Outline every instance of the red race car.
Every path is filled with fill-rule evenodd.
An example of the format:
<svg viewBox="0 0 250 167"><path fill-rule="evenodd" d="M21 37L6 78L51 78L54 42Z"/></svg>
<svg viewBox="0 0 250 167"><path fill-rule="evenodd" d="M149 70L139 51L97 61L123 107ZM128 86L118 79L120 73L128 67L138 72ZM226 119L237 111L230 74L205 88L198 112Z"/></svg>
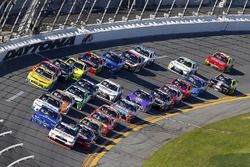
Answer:
<svg viewBox="0 0 250 167"><path fill-rule="evenodd" d="M117 111L112 107L105 104L103 105L96 109L96 110L101 112L107 115L111 118L114 123L114 127L119 123L120 119L120 117L121 117L119 112Z"/></svg>
<svg viewBox="0 0 250 167"><path fill-rule="evenodd" d="M174 105L177 105L181 102L182 98L183 95L181 91L177 86L169 84L167 84L163 85L161 88L160 86L160 90L162 90L162 91L167 93L170 94L174 102Z"/></svg>
<svg viewBox="0 0 250 167"><path fill-rule="evenodd" d="M173 81L167 83L169 84L177 86L181 91L183 95L182 99L186 99L191 95L192 89L192 88L191 84L181 79L177 78L178 79L174 79Z"/></svg>
<svg viewBox="0 0 250 167"><path fill-rule="evenodd" d="M92 74L96 74L100 72L102 69L104 63L102 59L100 58L102 57L100 57L94 53L90 52L85 52L83 55L78 58L78 59L86 64L87 64L88 68L89 68L89 72Z"/></svg>
<svg viewBox="0 0 250 167"><path fill-rule="evenodd" d="M43 61L38 64L32 67L32 70L36 69L41 66L49 70L50 71L54 72L58 78L61 74L61 72L59 68L50 62L48 61Z"/></svg>
<svg viewBox="0 0 250 167"><path fill-rule="evenodd" d="M230 72L230 71L233 67L233 58L232 58L226 54L222 52L216 52L216 53L212 55L207 57L205 60L205 64L212 66L218 70L224 72Z"/></svg>

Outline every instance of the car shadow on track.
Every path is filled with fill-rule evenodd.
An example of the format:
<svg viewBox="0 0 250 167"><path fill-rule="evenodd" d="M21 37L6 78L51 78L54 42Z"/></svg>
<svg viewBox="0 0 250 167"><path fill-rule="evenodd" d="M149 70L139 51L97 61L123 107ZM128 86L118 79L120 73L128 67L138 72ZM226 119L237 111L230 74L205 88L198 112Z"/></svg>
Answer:
<svg viewBox="0 0 250 167"><path fill-rule="evenodd" d="M209 100L215 100L219 98L219 97L216 96L207 91L206 91L198 98L204 99L204 101Z"/></svg>
<svg viewBox="0 0 250 167"><path fill-rule="evenodd" d="M88 114L85 112L80 111L74 108L71 108L67 115L70 117L77 119L81 119L87 116Z"/></svg>
<svg viewBox="0 0 250 167"><path fill-rule="evenodd" d="M230 95L233 96L243 97L248 96L242 92L238 91L240 90L235 90L234 94Z"/></svg>
<svg viewBox="0 0 250 167"><path fill-rule="evenodd" d="M122 138L125 136L120 133L115 132L117 131L112 130L110 131L109 132L106 136L107 138L112 139ZM124 133L123 131L122 133Z"/></svg>
<svg viewBox="0 0 250 167"><path fill-rule="evenodd" d="M235 68L233 68L230 72L226 73L233 76L241 76L246 75L244 73Z"/></svg>
<svg viewBox="0 0 250 167"><path fill-rule="evenodd" d="M149 124L149 122L136 116L131 120L131 124L138 125L142 125Z"/></svg>
<svg viewBox="0 0 250 167"><path fill-rule="evenodd" d="M154 71L167 71L167 69L159 65L159 63L154 63L151 65L146 67L146 69L148 69Z"/></svg>

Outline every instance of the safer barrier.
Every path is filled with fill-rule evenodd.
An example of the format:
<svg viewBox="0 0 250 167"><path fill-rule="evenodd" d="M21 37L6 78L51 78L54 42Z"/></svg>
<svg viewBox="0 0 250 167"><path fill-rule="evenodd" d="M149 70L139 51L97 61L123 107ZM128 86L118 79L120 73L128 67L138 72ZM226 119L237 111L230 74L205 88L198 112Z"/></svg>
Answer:
<svg viewBox="0 0 250 167"><path fill-rule="evenodd" d="M136 38L160 35L173 35L194 33L222 32L245 31L250 31L250 16L243 15L245 16L237 16L217 17L213 16L195 17L179 17L173 18L151 19L137 21L137 20L126 22L119 22L97 25L90 25L81 29L79 28L71 28L60 30L55 30L51 32L46 32L28 37L23 37L19 39L13 39L7 43L0 45L0 62L9 60L18 57L30 54L38 53L51 50L56 49L89 43L95 43L115 40Z"/></svg>

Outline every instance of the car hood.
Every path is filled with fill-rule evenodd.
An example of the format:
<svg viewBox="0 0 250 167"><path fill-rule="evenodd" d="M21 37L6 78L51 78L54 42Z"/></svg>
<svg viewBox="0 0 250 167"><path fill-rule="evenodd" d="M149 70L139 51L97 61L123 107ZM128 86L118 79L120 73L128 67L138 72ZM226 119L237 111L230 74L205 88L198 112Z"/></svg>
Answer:
<svg viewBox="0 0 250 167"><path fill-rule="evenodd" d="M173 61L171 62L175 65L173 66L176 66L181 69L185 71L189 71L192 69L188 67L183 64L178 62L179 61Z"/></svg>
<svg viewBox="0 0 250 167"><path fill-rule="evenodd" d="M51 123L55 125L56 124L60 121L60 119L56 120L58 119L54 119L48 116L49 115L45 115L41 112L39 111L34 114L39 117L41 119L47 122L47 123Z"/></svg>
<svg viewBox="0 0 250 167"><path fill-rule="evenodd" d="M100 84L97 84L97 85L101 91L110 95L113 95L115 96L119 93L117 92L112 90Z"/></svg>
<svg viewBox="0 0 250 167"><path fill-rule="evenodd" d="M141 98L139 98L135 95L133 94L129 94L128 97L133 101L138 104L139 104L143 106L148 106L150 103L150 101L145 100Z"/></svg>

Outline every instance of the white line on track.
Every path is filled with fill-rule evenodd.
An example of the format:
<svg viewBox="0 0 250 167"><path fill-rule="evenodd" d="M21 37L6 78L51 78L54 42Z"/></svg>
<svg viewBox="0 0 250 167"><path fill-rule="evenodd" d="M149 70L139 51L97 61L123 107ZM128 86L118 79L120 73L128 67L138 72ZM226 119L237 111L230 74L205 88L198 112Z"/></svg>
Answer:
<svg viewBox="0 0 250 167"><path fill-rule="evenodd" d="M0 123L3 123L5 121L2 119L0 119Z"/></svg>
<svg viewBox="0 0 250 167"><path fill-rule="evenodd" d="M169 58L169 56L165 55L167 56L161 56L155 58L157 59Z"/></svg>
<svg viewBox="0 0 250 167"><path fill-rule="evenodd" d="M23 94L24 94L24 91L20 91L20 92L6 100L7 102L11 102L12 101Z"/></svg>

